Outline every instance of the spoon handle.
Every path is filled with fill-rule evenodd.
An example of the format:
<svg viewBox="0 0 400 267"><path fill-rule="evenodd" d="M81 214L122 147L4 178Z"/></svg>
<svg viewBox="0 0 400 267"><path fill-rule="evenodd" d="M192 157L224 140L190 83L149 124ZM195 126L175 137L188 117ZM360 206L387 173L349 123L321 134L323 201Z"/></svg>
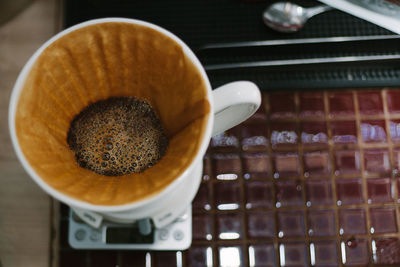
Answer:
<svg viewBox="0 0 400 267"><path fill-rule="evenodd" d="M323 12L333 9L333 7L326 5L320 5L315 7L309 8L307 10L307 17L309 18Z"/></svg>

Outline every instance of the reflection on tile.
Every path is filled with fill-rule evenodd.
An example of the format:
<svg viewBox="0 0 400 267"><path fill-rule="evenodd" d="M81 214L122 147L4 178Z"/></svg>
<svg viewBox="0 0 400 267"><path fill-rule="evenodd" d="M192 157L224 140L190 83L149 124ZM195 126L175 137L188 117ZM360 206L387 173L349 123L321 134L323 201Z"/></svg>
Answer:
<svg viewBox="0 0 400 267"><path fill-rule="evenodd" d="M189 249L187 254L189 266L192 267L212 267L213 265L213 256L212 249L211 247L203 246L197 246L192 245Z"/></svg>
<svg viewBox="0 0 400 267"><path fill-rule="evenodd" d="M212 215L206 214L193 214L192 219L192 235L193 239L200 240L212 240L212 226L213 224Z"/></svg>
<svg viewBox="0 0 400 267"><path fill-rule="evenodd" d="M330 125L332 133L332 139L335 144L346 144L357 143L357 130L355 121L332 121Z"/></svg>
<svg viewBox="0 0 400 267"><path fill-rule="evenodd" d="M292 122L277 122L273 121L270 126L271 130L271 143L274 148L276 147L287 146L294 146L298 144L298 140L297 129L296 123Z"/></svg>
<svg viewBox="0 0 400 267"><path fill-rule="evenodd" d="M267 125L265 124L249 124L244 127L241 128L242 132L242 140L241 142L243 151L247 151L251 152L256 151L264 151L267 149L268 145L268 141L267 136L268 132Z"/></svg>
<svg viewBox="0 0 400 267"><path fill-rule="evenodd" d="M215 204L217 209L222 210L234 210L239 208L240 204L240 187L239 183L235 182L217 182L219 183L214 183L214 198Z"/></svg>
<svg viewBox="0 0 400 267"><path fill-rule="evenodd" d="M342 262L346 266L364 266L368 265L369 261L368 244L366 240L365 239L361 239L349 238L351 239L343 240L341 243Z"/></svg>
<svg viewBox="0 0 400 267"><path fill-rule="evenodd" d="M291 180L287 180L285 181L278 181L275 183L276 189L276 207L295 206L303 206L302 189L301 182L298 180L295 181Z"/></svg>
<svg viewBox="0 0 400 267"><path fill-rule="evenodd" d="M324 102L323 97L323 93L319 92L301 92L300 95L300 116L303 117L320 116L324 116L325 112Z"/></svg>
<svg viewBox="0 0 400 267"><path fill-rule="evenodd" d="M360 112L362 115L381 114L383 113L383 105L380 91L364 91L366 92L359 91L361 92L357 92L358 102Z"/></svg>
<svg viewBox="0 0 400 267"><path fill-rule="evenodd" d="M314 152L304 152L303 156L304 170L304 175L305 177L326 176L330 174L330 169L331 169L330 165L329 153L326 151L316 151Z"/></svg>
<svg viewBox="0 0 400 267"><path fill-rule="evenodd" d="M292 93L273 93L269 95L270 113L271 118L295 117L295 109L294 94Z"/></svg>
<svg viewBox="0 0 400 267"><path fill-rule="evenodd" d="M338 266L338 255L336 242L332 240L326 240L322 241L313 241L310 245L310 249L311 265L314 266L320 266L329 267Z"/></svg>
<svg viewBox="0 0 400 267"><path fill-rule="evenodd" d="M152 262L152 266L163 267L161 266L166 266L177 267L181 265L182 261L182 253L178 251L179 252L173 251L157 251L152 253L153 255Z"/></svg>
<svg viewBox="0 0 400 267"><path fill-rule="evenodd" d="M365 150L364 151L364 163L365 169L368 174L372 174L373 173L383 175L390 173L391 169L390 162L389 153L387 149L367 149Z"/></svg>
<svg viewBox="0 0 400 267"><path fill-rule="evenodd" d="M339 233L342 235L361 234L365 234L366 232L366 219L365 210L363 209L343 209L339 210L339 222L340 226Z"/></svg>
<svg viewBox="0 0 400 267"><path fill-rule="evenodd" d="M275 178L284 177L297 176L300 174L300 170L298 153L290 152L282 152L280 153L275 153L274 157L275 163L275 171L274 176Z"/></svg>
<svg viewBox="0 0 400 267"><path fill-rule="evenodd" d="M258 243L256 244L250 245L248 250L249 256L249 266L252 267L274 267L276 266L275 253L274 247L272 243Z"/></svg>
<svg viewBox="0 0 400 267"><path fill-rule="evenodd" d="M400 113L400 91L396 90L392 90L387 92L387 101L388 109L390 113Z"/></svg>
<svg viewBox="0 0 400 267"><path fill-rule="evenodd" d="M272 184L269 182L265 182L257 181L255 182L246 182L245 184L246 202L246 207L247 209L258 208L270 208L274 206L272 191Z"/></svg>
<svg viewBox="0 0 400 267"><path fill-rule="evenodd" d="M239 142L240 136L241 126L237 126L217 135L213 136L211 140L211 146L214 150L219 151L223 151L221 152L228 151L237 150L239 147Z"/></svg>
<svg viewBox="0 0 400 267"><path fill-rule="evenodd" d="M335 161L335 175L355 174L360 173L361 167L360 156L360 152L356 150L336 150L338 151L334 151Z"/></svg>
<svg viewBox="0 0 400 267"><path fill-rule="evenodd" d="M238 246L220 246L222 247L218 247L219 259L219 266L222 267L239 267L244 266L243 254L243 250L242 247Z"/></svg>
<svg viewBox="0 0 400 267"><path fill-rule="evenodd" d="M375 142L386 142L387 138L387 136L385 128L385 121L381 120L383 121L362 121L360 125L360 130L363 141L364 142L370 143Z"/></svg>
<svg viewBox="0 0 400 267"><path fill-rule="evenodd" d="M259 212L249 212L247 218L248 226L248 236L251 238L266 238L270 237L271 238L275 236L275 220L274 213L271 211L261 211Z"/></svg>
<svg viewBox="0 0 400 267"><path fill-rule="evenodd" d="M308 228L309 226L308 234L311 236L332 236L336 234L335 225L335 218L334 211L332 210L310 210L308 214Z"/></svg>
<svg viewBox="0 0 400 267"><path fill-rule="evenodd" d="M205 155L203 159L203 181L207 181L211 178L212 174L211 161L210 157L207 155Z"/></svg>
<svg viewBox="0 0 400 267"><path fill-rule="evenodd" d="M243 172L244 178L248 179L251 178L262 178L269 177L270 175L270 168L269 157L267 153L244 153L243 155L242 153L243 167Z"/></svg>
<svg viewBox="0 0 400 267"><path fill-rule="evenodd" d="M379 264L383 264L395 266L399 266L400 262L400 240L397 238L383 238L381 239L376 239L372 241L372 251L373 255L374 263Z"/></svg>
<svg viewBox="0 0 400 267"><path fill-rule="evenodd" d="M361 179L356 178L358 179L337 179L336 182L336 189L337 193L338 205L347 204L355 204L362 203L363 201L362 187L362 183Z"/></svg>
<svg viewBox="0 0 400 267"><path fill-rule="evenodd" d="M278 214L277 218L278 230L278 237L282 238L283 237L288 237L305 236L304 215L304 211L297 210L293 210L291 211L279 211Z"/></svg>
<svg viewBox="0 0 400 267"><path fill-rule="evenodd" d="M200 186L196 196L195 197L192 204L193 209L201 209L210 210L211 208L210 198L209 195L209 191L207 183L202 183Z"/></svg>
<svg viewBox="0 0 400 267"><path fill-rule="evenodd" d="M147 266L150 264L151 258L149 253L145 251L124 251L120 253L120 262L122 262L122 263L121 267L132 266L138 266L142 267ZM75 265L69 265L72 266L77 266Z"/></svg>
<svg viewBox="0 0 400 267"><path fill-rule="evenodd" d="M370 232L374 234L387 233L392 233L397 232L397 226L395 210L392 208L371 208L370 211L370 221L371 227Z"/></svg>
<svg viewBox="0 0 400 267"><path fill-rule="evenodd" d="M391 120L389 123L389 129L392 143L398 143L396 144L400 143L400 120Z"/></svg>
<svg viewBox="0 0 400 267"><path fill-rule="evenodd" d="M354 109L353 94L350 92L337 92L335 93L330 93L328 97L329 99L329 104L330 112L331 116L342 115L353 115L354 113Z"/></svg>
<svg viewBox="0 0 400 267"><path fill-rule="evenodd" d="M240 158L238 154L214 154L213 157L214 174L217 179L222 180L233 180L237 179L241 172L241 162Z"/></svg>
<svg viewBox="0 0 400 267"><path fill-rule="evenodd" d="M332 189L331 180L329 179L313 179L311 180L307 180L306 183L306 196L307 206L325 205L329 205L334 203L333 197L332 194Z"/></svg>
<svg viewBox="0 0 400 267"><path fill-rule="evenodd" d="M391 179L389 178L370 179L372 178L368 179L367 178L368 199L368 203L376 203L393 202L392 193Z"/></svg>
<svg viewBox="0 0 400 267"><path fill-rule="evenodd" d="M303 144L308 145L326 145L328 142L328 137L327 133L326 122L313 121L309 122L308 121L306 122L302 122L301 125L301 140Z"/></svg>
<svg viewBox="0 0 400 267"><path fill-rule="evenodd" d="M217 226L217 234L219 239L225 240L240 239L243 237L242 226L243 222L242 218L242 214L238 213L233 214L229 213L227 214L220 214L216 216Z"/></svg>
<svg viewBox="0 0 400 267"><path fill-rule="evenodd" d="M398 176L400 173L400 148L393 148L393 174Z"/></svg>
<svg viewBox="0 0 400 267"><path fill-rule="evenodd" d="M308 266L307 248L305 244L304 243L296 242L284 242L286 243L281 243L279 246L279 250L280 260L281 266L288 267L304 267Z"/></svg>

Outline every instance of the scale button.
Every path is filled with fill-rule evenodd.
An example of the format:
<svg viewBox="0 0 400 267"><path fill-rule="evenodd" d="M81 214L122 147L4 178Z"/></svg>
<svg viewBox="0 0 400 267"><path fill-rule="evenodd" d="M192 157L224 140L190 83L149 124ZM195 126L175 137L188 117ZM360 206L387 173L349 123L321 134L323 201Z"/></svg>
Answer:
<svg viewBox="0 0 400 267"><path fill-rule="evenodd" d="M80 229L75 232L75 238L79 241L83 241L81 240L85 239L86 233L86 231L82 229Z"/></svg>
<svg viewBox="0 0 400 267"><path fill-rule="evenodd" d="M175 240L179 241L183 239L184 237L184 233L180 230L176 230L175 232L174 230L173 236L175 239Z"/></svg>
<svg viewBox="0 0 400 267"><path fill-rule="evenodd" d="M91 240L94 241L98 241L100 238L100 232L98 231L92 231L90 237Z"/></svg>
<svg viewBox="0 0 400 267"><path fill-rule="evenodd" d="M167 240L169 235L169 231L166 229L160 229L159 232L159 238L162 240Z"/></svg>

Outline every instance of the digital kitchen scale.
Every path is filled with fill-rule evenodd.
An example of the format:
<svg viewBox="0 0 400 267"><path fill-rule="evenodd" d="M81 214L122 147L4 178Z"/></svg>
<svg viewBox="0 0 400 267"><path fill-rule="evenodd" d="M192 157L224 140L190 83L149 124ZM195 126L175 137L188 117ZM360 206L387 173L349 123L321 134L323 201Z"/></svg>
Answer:
<svg viewBox="0 0 400 267"><path fill-rule="evenodd" d="M70 246L77 249L104 249L111 250L115 249L138 250L182 250L186 249L190 246L192 238L192 209L190 205L183 214L170 224L162 228L155 228L152 223L146 235L142 234L138 223L127 224L123 224L105 221L101 224L99 228L94 228L83 222L71 209L69 216L69 231L68 238Z"/></svg>

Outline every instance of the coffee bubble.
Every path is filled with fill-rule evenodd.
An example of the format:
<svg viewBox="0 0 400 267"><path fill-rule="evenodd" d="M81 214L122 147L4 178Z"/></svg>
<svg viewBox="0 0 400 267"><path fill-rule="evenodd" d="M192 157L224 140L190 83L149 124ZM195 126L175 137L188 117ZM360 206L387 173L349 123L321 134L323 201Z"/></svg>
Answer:
<svg viewBox="0 0 400 267"><path fill-rule="evenodd" d="M128 174L134 172L141 172L155 164L165 153L168 144L168 140L164 133L160 122L150 105L144 100L140 100L133 97L115 97L93 103L88 106L72 120L68 134L67 141L71 149L74 153L79 166L86 168L100 174L110 176L118 176Z"/></svg>

